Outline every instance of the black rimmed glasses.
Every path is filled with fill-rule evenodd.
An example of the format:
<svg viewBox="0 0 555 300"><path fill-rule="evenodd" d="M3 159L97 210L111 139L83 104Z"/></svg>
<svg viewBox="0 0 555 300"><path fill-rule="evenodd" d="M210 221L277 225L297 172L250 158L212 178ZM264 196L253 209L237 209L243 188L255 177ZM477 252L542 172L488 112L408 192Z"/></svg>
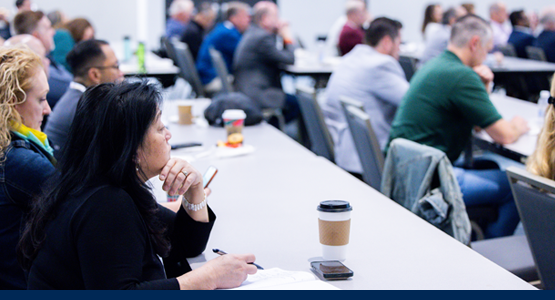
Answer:
<svg viewBox="0 0 555 300"><path fill-rule="evenodd" d="M93 66L89 68L105 69L108 69L113 68L117 70L119 70L120 66L119 62L114 65L106 66Z"/></svg>

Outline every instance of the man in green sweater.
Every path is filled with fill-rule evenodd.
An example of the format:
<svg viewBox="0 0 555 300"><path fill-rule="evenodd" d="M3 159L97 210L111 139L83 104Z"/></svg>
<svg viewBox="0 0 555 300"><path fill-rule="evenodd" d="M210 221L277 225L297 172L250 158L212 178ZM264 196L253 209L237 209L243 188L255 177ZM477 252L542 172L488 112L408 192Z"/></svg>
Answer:
<svg viewBox="0 0 555 300"><path fill-rule="evenodd" d="M452 163L457 159L470 139L474 127L483 128L495 142L502 144L514 143L520 136L528 131L527 121L518 116L509 121L503 119L489 99L488 91L493 81L493 73L488 67L482 64L493 45L491 27L486 21L475 15L467 15L456 22L453 26L447 50L421 68L412 79L410 87L404 97L393 121L389 141L398 138L404 138L439 149L446 153ZM498 170L469 170L455 167L455 171L462 192L464 201L467 206L490 204L497 205L499 209L499 218L486 228L486 237L493 237L511 235L519 222L519 217L505 172Z"/></svg>

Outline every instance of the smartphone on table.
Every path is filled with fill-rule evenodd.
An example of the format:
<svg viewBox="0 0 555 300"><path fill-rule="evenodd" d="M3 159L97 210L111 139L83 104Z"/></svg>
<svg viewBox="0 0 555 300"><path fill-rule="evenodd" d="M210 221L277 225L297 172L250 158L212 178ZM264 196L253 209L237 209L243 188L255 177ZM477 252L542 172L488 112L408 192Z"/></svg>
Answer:
<svg viewBox="0 0 555 300"><path fill-rule="evenodd" d="M204 188L207 188L210 183L215 176L217 174L218 170L216 167L212 166L210 166L205 172L203 176L203 180Z"/></svg>
<svg viewBox="0 0 555 300"><path fill-rule="evenodd" d="M317 261L311 262L312 270L318 275L322 278L328 280L334 280L347 279L355 274L351 270L342 263L336 260L330 261Z"/></svg>

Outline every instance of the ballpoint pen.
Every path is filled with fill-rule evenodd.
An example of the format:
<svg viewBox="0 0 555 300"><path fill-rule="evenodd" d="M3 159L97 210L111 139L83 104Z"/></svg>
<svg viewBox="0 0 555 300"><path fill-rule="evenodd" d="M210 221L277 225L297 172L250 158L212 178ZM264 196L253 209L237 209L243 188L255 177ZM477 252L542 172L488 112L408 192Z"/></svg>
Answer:
<svg viewBox="0 0 555 300"><path fill-rule="evenodd" d="M223 255L228 254L222 250L218 249L212 249L213 252L220 255ZM253 262L251 262L247 264L251 264L257 267L258 268L256 269L263 270L265 269L263 268L259 265Z"/></svg>

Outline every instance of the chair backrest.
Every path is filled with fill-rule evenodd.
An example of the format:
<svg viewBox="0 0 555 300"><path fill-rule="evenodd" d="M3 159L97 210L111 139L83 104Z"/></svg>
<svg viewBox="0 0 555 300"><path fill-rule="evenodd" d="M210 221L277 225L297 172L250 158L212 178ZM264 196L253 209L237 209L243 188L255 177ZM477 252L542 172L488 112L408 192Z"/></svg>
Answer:
<svg viewBox="0 0 555 300"><path fill-rule="evenodd" d="M174 63L176 65L178 65L175 48L173 43L167 37L163 36L161 38L161 43L163 48L165 49L168 56Z"/></svg>
<svg viewBox="0 0 555 300"><path fill-rule="evenodd" d="M384 157L375 134L370 123L370 118L364 111L354 106L346 106L346 117L362 167L363 171L362 175L365 182L380 192L381 189L381 182L384 165Z"/></svg>
<svg viewBox="0 0 555 300"><path fill-rule="evenodd" d="M212 47L209 47L209 53L211 58L212 64L216 71L216 72L222 83L222 92L226 93L233 92L234 90L229 80L229 73L227 67L223 58L220 52Z"/></svg>
<svg viewBox="0 0 555 300"><path fill-rule="evenodd" d="M527 46L525 49L529 59L532 59L540 61L547 61L545 53L543 49L541 48L531 46Z"/></svg>
<svg viewBox="0 0 555 300"><path fill-rule="evenodd" d="M555 255L553 255L555 247L555 182L545 178L531 174L525 170L514 167L508 167L506 171L508 176L513 194L518 210L543 287L550 290L555 289Z"/></svg>
<svg viewBox="0 0 555 300"><path fill-rule="evenodd" d="M333 141L324 120L323 114L315 96L316 94L314 89L302 86L297 86L297 96L303 120L307 130L309 139L311 143L311 150L316 154L324 157L333 162L334 162L334 150Z"/></svg>
<svg viewBox="0 0 555 300"><path fill-rule="evenodd" d="M174 46L176 58L180 72L180 76L191 84L195 93L197 97L205 97L204 89L202 84L197 70L194 61L193 57L189 49L187 44L181 42L175 41L170 42Z"/></svg>
<svg viewBox="0 0 555 300"><path fill-rule="evenodd" d="M405 74L407 81L410 81L412 77L416 71L416 59L412 57L404 56L400 56L399 58L399 62Z"/></svg>
<svg viewBox="0 0 555 300"><path fill-rule="evenodd" d="M504 56L513 57L517 57L517 54L515 48L512 44L508 43L506 45L497 47L499 51L503 53Z"/></svg>

